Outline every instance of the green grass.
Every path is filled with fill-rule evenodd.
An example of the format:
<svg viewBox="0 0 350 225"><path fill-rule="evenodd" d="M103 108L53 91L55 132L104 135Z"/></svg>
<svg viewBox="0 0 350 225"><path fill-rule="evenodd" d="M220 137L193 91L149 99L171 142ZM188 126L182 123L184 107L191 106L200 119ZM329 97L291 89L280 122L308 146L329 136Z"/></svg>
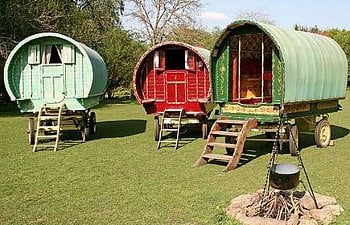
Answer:
<svg viewBox="0 0 350 225"><path fill-rule="evenodd" d="M231 199L241 194L253 192L263 187L269 155L266 153L272 149L269 144L249 143L248 148L257 150L260 155L229 173L221 172L224 166L216 164L210 164L197 168L192 166L199 156L205 144L205 140L198 138L184 145L176 151L171 147L166 147L156 150L156 143L153 139L153 118L145 114L142 107L134 103L122 104L107 101L95 110L97 114L97 133L90 141L83 143L69 140L78 138L78 134L66 135L66 143L72 146L56 152L50 150L33 153L27 142L27 116L14 112L0 112L0 224L184 224L188 225L211 224L237 224L221 212ZM334 224L350 224L350 193L349 189L350 173L350 137L347 133L350 128L350 102L346 100L341 102L345 110L331 115L330 120L334 127L335 146L324 149L315 148L311 135L301 137L302 155L315 191L324 194L334 196L346 211L337 220ZM280 161L295 160L287 154L278 156Z"/></svg>

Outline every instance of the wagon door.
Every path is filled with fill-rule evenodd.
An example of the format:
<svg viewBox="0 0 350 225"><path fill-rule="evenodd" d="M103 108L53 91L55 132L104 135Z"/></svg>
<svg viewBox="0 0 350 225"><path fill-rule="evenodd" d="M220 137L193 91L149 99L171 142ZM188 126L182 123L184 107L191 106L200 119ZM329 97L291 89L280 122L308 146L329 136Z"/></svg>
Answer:
<svg viewBox="0 0 350 225"><path fill-rule="evenodd" d="M187 93L186 92L186 77L187 73L185 69L185 50L181 49L172 49L166 51L166 71L165 75L166 77L166 98L168 103L181 104L185 103Z"/></svg>
<svg viewBox="0 0 350 225"><path fill-rule="evenodd" d="M168 103L185 103L186 95L186 81L185 76L186 78L186 72L184 71L167 71L166 74L166 83L167 97Z"/></svg>
<svg viewBox="0 0 350 225"><path fill-rule="evenodd" d="M44 49L43 56L43 62L41 72L41 90L43 100L47 103L57 103L61 101L65 98L64 72L64 67L62 63L62 58L61 53L62 45L46 45Z"/></svg>

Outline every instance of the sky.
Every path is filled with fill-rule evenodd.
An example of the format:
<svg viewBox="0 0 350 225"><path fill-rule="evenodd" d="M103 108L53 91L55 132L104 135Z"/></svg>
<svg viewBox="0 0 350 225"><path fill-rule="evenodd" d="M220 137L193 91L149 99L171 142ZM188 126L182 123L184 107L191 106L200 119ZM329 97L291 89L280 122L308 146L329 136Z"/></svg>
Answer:
<svg viewBox="0 0 350 225"><path fill-rule="evenodd" d="M201 15L201 22L203 26L209 30L216 26L220 28L224 28L236 19L237 15L247 10L251 10L261 12L267 14L271 20L274 20L278 26L285 28L293 29L294 25L297 24L309 27L317 26L319 28L324 30L334 28L345 29L350 30L350 0L278 0L225 0L203 0L204 6Z"/></svg>

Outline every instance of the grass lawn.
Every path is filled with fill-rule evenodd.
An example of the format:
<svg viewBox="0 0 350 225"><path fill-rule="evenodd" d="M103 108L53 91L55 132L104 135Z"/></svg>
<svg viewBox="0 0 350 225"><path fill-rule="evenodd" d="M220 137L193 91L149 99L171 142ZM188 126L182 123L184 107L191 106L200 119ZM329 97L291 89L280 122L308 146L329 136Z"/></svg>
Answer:
<svg viewBox="0 0 350 225"><path fill-rule="evenodd" d="M212 163L195 169L192 165L199 157L206 141L199 138L182 145L176 152L172 147L166 147L156 150L156 143L153 139L153 118L146 115L141 106L135 103L119 104L107 102L95 109L97 116L97 132L90 141L83 143L77 142L78 133L65 135L67 148L56 152L50 150L33 153L27 141L26 131L28 120L26 116L15 111L0 112L0 224L183 224L187 225L212 224L237 224L223 215L222 211L228 204L231 199L241 194L253 192L263 187L271 145L267 143L248 143L247 148L257 150L258 156L251 159L232 172L222 173L224 166ZM345 99L342 103L344 110L330 116L335 146L324 149L319 149L315 147L312 135L301 135L302 155L315 191L319 193L334 196L345 210L334 224L350 224L350 218L350 173L350 134L350 101ZM279 156L279 161L297 161L287 154Z"/></svg>

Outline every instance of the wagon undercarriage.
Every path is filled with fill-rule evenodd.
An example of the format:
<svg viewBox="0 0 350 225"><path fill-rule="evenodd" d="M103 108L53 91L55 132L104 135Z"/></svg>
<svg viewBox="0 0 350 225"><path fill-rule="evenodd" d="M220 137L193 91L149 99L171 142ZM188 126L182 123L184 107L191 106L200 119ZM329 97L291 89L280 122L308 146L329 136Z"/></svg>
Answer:
<svg viewBox="0 0 350 225"><path fill-rule="evenodd" d="M282 119L281 124L260 124L256 118L249 118L246 120L234 120L223 117L217 120L212 127L208 136L207 142L201 155L195 164L196 167L207 163L211 160L218 160L225 161L228 163L223 171L229 171L235 169L238 165L242 154L243 154L246 141L258 141L277 142L280 146L281 150L284 143L288 144L289 149L291 156L298 156L299 146L299 128L301 132L308 132L313 131L316 145L321 148L324 148L331 144L331 127L327 115L323 115L320 120L316 123L316 116L287 120ZM218 154L214 153L214 147L225 148L227 154ZM265 134L266 138L257 138L256 133L261 134Z"/></svg>
<svg viewBox="0 0 350 225"><path fill-rule="evenodd" d="M85 142L90 134L94 134L96 131L96 116L95 112L90 112L90 110L78 111L71 111L66 109L64 104L59 105L45 105L40 108L37 119L33 117L29 118L28 129L28 134L29 144L34 145L33 148L34 153L38 148L45 148L52 147L55 151L57 150L61 135L63 130L75 130L80 131L81 135L82 141Z"/></svg>

